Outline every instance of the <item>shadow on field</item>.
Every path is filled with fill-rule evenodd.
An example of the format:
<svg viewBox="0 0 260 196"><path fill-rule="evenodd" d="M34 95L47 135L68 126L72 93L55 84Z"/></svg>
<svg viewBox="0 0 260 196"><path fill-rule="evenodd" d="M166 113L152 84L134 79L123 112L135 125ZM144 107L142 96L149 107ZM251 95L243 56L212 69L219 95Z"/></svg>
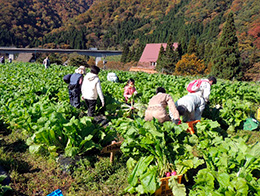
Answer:
<svg viewBox="0 0 260 196"><path fill-rule="evenodd" d="M11 191L7 191L3 196L30 196L25 194L24 194L14 190L9 190Z"/></svg>
<svg viewBox="0 0 260 196"><path fill-rule="evenodd" d="M38 169L31 170L32 166L27 163L27 162L13 158L10 158L5 160L0 160L0 165L5 169L3 170L9 171L14 169L19 173L21 174L26 173L32 173L37 172L36 170Z"/></svg>
<svg viewBox="0 0 260 196"><path fill-rule="evenodd" d="M10 152L15 152L13 153L18 152L22 153L26 152L27 148L28 150L28 145L26 145L25 141L20 139L19 139L13 143L9 144L7 144L4 142L0 144L0 146L4 147L4 150Z"/></svg>
<svg viewBox="0 0 260 196"><path fill-rule="evenodd" d="M4 135L2 136L6 136L10 134L11 134L12 131L9 129L8 128L9 125L5 123L1 118L0 121L0 134Z"/></svg>
<svg viewBox="0 0 260 196"><path fill-rule="evenodd" d="M194 169L191 169L186 173L188 181L187 182L185 178L183 178L183 182L182 183L186 186L187 190L186 188L187 192L188 190L187 195L189 195L189 190L191 190L193 185L195 184L195 180L194 178L197 174L199 171L199 170L203 169L207 167L206 164L206 163L203 164Z"/></svg>

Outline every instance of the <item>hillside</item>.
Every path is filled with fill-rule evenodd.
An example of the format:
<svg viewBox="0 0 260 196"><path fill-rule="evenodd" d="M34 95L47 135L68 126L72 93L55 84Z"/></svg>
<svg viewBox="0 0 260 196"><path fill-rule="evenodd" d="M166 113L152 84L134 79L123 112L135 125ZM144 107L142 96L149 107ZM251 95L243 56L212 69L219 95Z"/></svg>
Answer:
<svg viewBox="0 0 260 196"><path fill-rule="evenodd" d="M63 25L67 21L76 16L87 11L92 4L94 0L7 0L0 0L0 45L3 46L15 45L16 46L23 46L31 45L33 42L52 30L58 28Z"/></svg>
<svg viewBox="0 0 260 196"><path fill-rule="evenodd" d="M253 45L260 49L260 40L259 36L260 28L260 2L252 0L236 0L230 1L216 0L218 1L208 0L171 1L167 0L160 1L142 0L130 1L114 0L96 1L88 11L77 16L72 20L69 21L58 30L53 31L52 35L57 37L58 34L69 31L73 28L79 29L78 31L83 33L85 42L85 47L115 47L122 44L124 41L129 40L133 43L138 39L145 43L150 42L166 42L169 34L173 34L176 41L184 38L188 41L192 35L196 35L199 39L214 41L218 36L225 21L227 13L233 10L235 17L235 22L237 30L237 35L239 39L241 48L246 49Z"/></svg>
<svg viewBox="0 0 260 196"><path fill-rule="evenodd" d="M222 33L222 29L227 18L228 13L233 12L241 56L245 69L249 69L254 63L260 62L260 1L250 0L233 0L229 1L219 0L190 0L186 1L182 0L137 0L133 1L125 0L74 0L65 0L61 1L53 0L46 1L34 0L19 1L10 0L7 2L0 0L0 46L34 47L55 48L70 48L85 49L93 47L100 49L119 49L123 50L124 44L137 50L133 52L140 54L146 43L166 43L171 35L174 41L181 44L185 53L192 37L196 38L198 50L202 49L201 53L206 63L210 59L215 47L217 40ZM212 49L210 53L207 47Z"/></svg>

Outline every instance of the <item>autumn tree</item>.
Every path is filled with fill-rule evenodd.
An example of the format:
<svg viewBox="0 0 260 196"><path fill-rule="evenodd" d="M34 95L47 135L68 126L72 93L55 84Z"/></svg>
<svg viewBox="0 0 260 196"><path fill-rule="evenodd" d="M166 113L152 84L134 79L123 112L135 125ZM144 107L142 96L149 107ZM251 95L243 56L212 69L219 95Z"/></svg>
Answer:
<svg viewBox="0 0 260 196"><path fill-rule="evenodd" d="M198 59L195 54L196 53L189 54L185 53L187 54L183 55L181 60L176 64L175 73L177 75L185 75L183 76L189 75L193 75L204 74L204 72L206 68L203 60Z"/></svg>
<svg viewBox="0 0 260 196"><path fill-rule="evenodd" d="M242 67L240 61L240 54L238 46L238 39L236 35L236 29L235 27L233 14L231 11L228 16L225 25L224 23L223 31L218 41L217 47L214 53L214 57L212 59L213 66L212 69L212 74L218 77L225 79L233 79L231 78L241 79L242 75L241 69Z"/></svg>

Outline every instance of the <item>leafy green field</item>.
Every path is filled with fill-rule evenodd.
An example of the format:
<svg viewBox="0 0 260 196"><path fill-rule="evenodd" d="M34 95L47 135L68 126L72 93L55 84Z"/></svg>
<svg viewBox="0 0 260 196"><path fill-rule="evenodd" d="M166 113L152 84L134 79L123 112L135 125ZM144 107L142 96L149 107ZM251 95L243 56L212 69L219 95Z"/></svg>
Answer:
<svg viewBox="0 0 260 196"><path fill-rule="evenodd" d="M84 103L81 109L70 107L67 85L62 79L65 74L74 72L75 67L52 66L46 70L41 64L24 63L13 63L0 66L1 92L0 120L2 137L0 163L8 172L11 178L12 195L46 195L59 187L65 195L120 195L153 194L159 187L159 178L164 177L165 173L175 170L178 175L183 175L183 185L176 183L177 177L172 176L169 184L175 195L208 195L212 193L216 195L260 195L260 189L259 173L260 169L260 146L258 142L259 135L257 131L243 131L243 123L247 117L253 117L260 103L260 83L217 80L217 84L213 86L209 105L204 111L202 121L196 125L196 134L191 135L186 132L188 124L175 125L169 122L162 124L155 120L151 122L145 122L143 117L145 109L149 100L155 93L155 89L159 86L163 86L175 101L187 93L185 88L192 78L157 74L150 75L146 73L115 71L119 77L121 83L112 83L106 80L107 70L101 71L100 76L106 104L106 110L105 114L109 122L108 126L103 127L86 115L86 107ZM135 79L138 94L135 98L135 107L134 111L124 104L123 93L123 88L129 78ZM109 161L109 154L100 154L100 150L114 140L123 142L121 148L122 153L118 154L112 166ZM101 111L101 105L98 101L97 111Z"/></svg>

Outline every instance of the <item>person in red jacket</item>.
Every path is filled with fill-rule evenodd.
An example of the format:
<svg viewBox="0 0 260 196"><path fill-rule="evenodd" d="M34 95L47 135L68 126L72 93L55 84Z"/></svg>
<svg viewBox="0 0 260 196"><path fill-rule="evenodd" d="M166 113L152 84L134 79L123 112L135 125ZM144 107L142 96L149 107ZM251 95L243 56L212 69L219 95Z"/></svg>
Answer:
<svg viewBox="0 0 260 196"><path fill-rule="evenodd" d="M136 95L137 93L137 92L134 86L135 82L134 79L130 78L127 82L126 86L124 88L124 92L125 102L128 103L129 103L129 99L131 98L133 94Z"/></svg>

